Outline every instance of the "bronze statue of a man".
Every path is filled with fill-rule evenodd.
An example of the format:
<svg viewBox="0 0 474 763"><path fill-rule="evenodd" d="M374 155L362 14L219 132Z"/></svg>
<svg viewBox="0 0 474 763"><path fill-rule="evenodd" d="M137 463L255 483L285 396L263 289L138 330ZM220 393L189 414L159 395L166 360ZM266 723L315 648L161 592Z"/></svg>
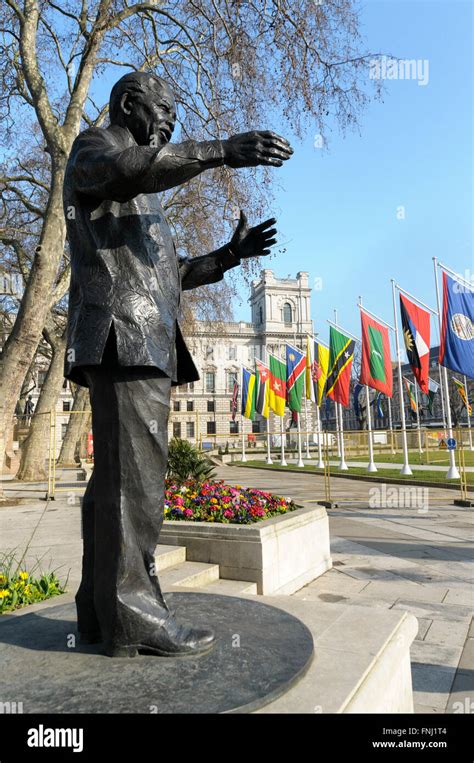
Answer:
<svg viewBox="0 0 474 763"><path fill-rule="evenodd" d="M275 241L274 218L249 229L243 212L229 245L196 259L177 256L170 229L156 193L181 184L208 169L226 165L235 168L263 165L279 166L294 153L287 141L270 131L253 131L222 140L169 144L176 121L174 96L166 82L151 73L130 73L121 78L112 89L109 106L110 127L85 129L74 141L64 181L64 204L71 257L71 275L65 377L89 388L92 410L95 464L81 508L84 540L82 579L76 598L79 632L84 642L104 642L106 655L133 656L141 650L165 656L205 652L213 645L213 631L180 625L164 600L155 571L154 554L164 515L164 485L167 463L167 429L171 386L199 379L177 323L181 291L218 281L244 258L268 254Z"/></svg>

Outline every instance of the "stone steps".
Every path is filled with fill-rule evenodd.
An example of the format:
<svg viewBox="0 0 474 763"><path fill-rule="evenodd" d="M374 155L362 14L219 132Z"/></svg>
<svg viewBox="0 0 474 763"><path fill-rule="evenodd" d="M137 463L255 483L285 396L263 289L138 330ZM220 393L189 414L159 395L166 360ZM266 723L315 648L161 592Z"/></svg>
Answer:
<svg viewBox="0 0 474 763"><path fill-rule="evenodd" d="M164 569L159 576L161 586L165 590L175 586L190 588L201 588L219 579L219 566L217 565L186 561L175 566Z"/></svg>
<svg viewBox="0 0 474 763"><path fill-rule="evenodd" d="M219 565L186 561L186 547L161 544L156 547L155 558L156 569L159 575L160 583L164 590L177 588L198 589L202 591L217 594L236 596L247 594L257 594L257 584L249 581L231 580L220 578Z"/></svg>
<svg viewBox="0 0 474 763"><path fill-rule="evenodd" d="M155 563L157 572L161 572L169 567L173 567L186 561L186 548L183 546L175 546L160 544L155 548Z"/></svg>
<svg viewBox="0 0 474 763"><path fill-rule="evenodd" d="M257 595L257 584L252 582L219 578L219 579L205 586L202 590L203 592L231 596L239 596L247 594Z"/></svg>

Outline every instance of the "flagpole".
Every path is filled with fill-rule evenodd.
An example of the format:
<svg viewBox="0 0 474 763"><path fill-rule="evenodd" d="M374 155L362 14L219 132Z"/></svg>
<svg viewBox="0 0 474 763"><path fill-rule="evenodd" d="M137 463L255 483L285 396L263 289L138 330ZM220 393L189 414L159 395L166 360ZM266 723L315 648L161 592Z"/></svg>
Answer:
<svg viewBox="0 0 474 763"><path fill-rule="evenodd" d="M301 424L300 422L301 414L298 410L296 413L297 421L297 433L298 455L298 460L297 467L304 468L304 462L302 456L301 431ZM301 349L296 347L296 332L294 333L295 345L294 343L295 349ZM300 408L301 406L301 400L300 402Z"/></svg>
<svg viewBox="0 0 474 763"><path fill-rule="evenodd" d="M418 442L418 448L420 455L423 451L421 441L421 428L420 424L419 405L419 401L417 389L418 386L415 378L414 382L415 392L416 411L417 417Z"/></svg>
<svg viewBox="0 0 474 763"><path fill-rule="evenodd" d="M245 449L245 444L244 423L244 418L242 414L241 415L241 419L242 439L242 455L241 459L242 463L247 461Z"/></svg>
<svg viewBox="0 0 474 763"><path fill-rule="evenodd" d="M368 385L365 385L366 395L367 420L368 432L369 459L369 463L367 469L368 472L377 472L378 470L375 464L373 454L373 447L372 430L371 419L370 404L369 389Z"/></svg>
<svg viewBox="0 0 474 763"><path fill-rule="evenodd" d="M440 364L438 364L439 375L440 387L441 401L442 409L443 427L445 430L447 425L446 420L445 403L444 396L444 392L442 374L442 368ZM441 337L440 340L441 343Z"/></svg>
<svg viewBox="0 0 474 763"><path fill-rule="evenodd" d="M285 457L285 440L286 434L284 430L284 418L283 415L280 419L281 446L281 453L280 462L282 466L287 466L287 463Z"/></svg>
<svg viewBox="0 0 474 763"><path fill-rule="evenodd" d="M442 366L442 377L444 385L446 409L446 415L449 438L453 438L452 418L451 415L449 389L447 370L445 366ZM441 305L438 280L438 262L436 257L433 257L434 272L438 313L439 336L441 341L442 332L441 313ZM450 449L448 452L450 465L446 477L448 479L459 479L459 472L456 466L454 450Z"/></svg>
<svg viewBox="0 0 474 763"><path fill-rule="evenodd" d="M245 419L242 412L243 390L243 372L244 370L242 365L241 370L241 420L242 442L242 453L241 462L246 462L247 460L245 450L245 442L244 423Z"/></svg>
<svg viewBox="0 0 474 763"><path fill-rule="evenodd" d="M280 418L280 432L281 438L280 451L281 449L280 462L281 466L288 466L285 457L285 442L286 434L284 428L284 410L283 414ZM282 360L282 349L280 343L278 346L278 352L279 360ZM286 406L286 399L285 404Z"/></svg>
<svg viewBox="0 0 474 763"><path fill-rule="evenodd" d="M368 473L373 473L378 471L374 461L373 452L372 426L371 421L370 402L369 389L368 385L365 385L366 395L367 424L368 432L368 439L369 461L367 469ZM362 303L362 296L359 296L359 305L360 309L364 310Z"/></svg>
<svg viewBox="0 0 474 763"><path fill-rule="evenodd" d="M347 464L345 460L345 449L344 440L343 417L343 410L342 405L343 404L339 403L340 423L340 429L341 451L341 458L339 466L339 470L348 470Z"/></svg>
<svg viewBox="0 0 474 763"><path fill-rule="evenodd" d="M306 437L306 458L309 460L311 456L310 452L309 443L309 429L308 410L307 399L305 396L305 415Z"/></svg>
<svg viewBox="0 0 474 763"><path fill-rule="evenodd" d="M304 467L304 462L302 457L301 436L300 416L300 412L296 412L297 420L297 430L298 452L298 460L297 467Z"/></svg>
<svg viewBox="0 0 474 763"><path fill-rule="evenodd" d="M267 454L266 465L272 465L273 463L271 456L270 428L270 421L271 413L270 408L268 408L267 425L266 424L267 434ZM268 350L266 344L264 347L265 354L266 364L269 368L269 363ZM267 395L269 395L269 386L267 386ZM269 381L267 381L266 384L269 385Z"/></svg>
<svg viewBox="0 0 474 763"><path fill-rule="evenodd" d="M341 458L340 432L339 415L338 402L334 401L335 413L336 434L337 450L337 458ZM334 310L335 325L337 326L337 309Z"/></svg>
<svg viewBox="0 0 474 763"><path fill-rule="evenodd" d="M395 281L391 278L392 286L392 290L394 317L395 336L398 372L399 389L400 399L400 409L402 432L402 438L404 462L400 474L405 475L413 475L409 463L406 426L403 393L403 387L401 365L401 357L398 330L398 320L396 306Z"/></svg>
<svg viewBox="0 0 474 763"><path fill-rule="evenodd" d="M336 436L337 450L337 456L339 459L341 455L340 440L339 415L338 405L336 401L334 401L335 413Z"/></svg>
<svg viewBox="0 0 474 763"><path fill-rule="evenodd" d="M394 454L396 452L394 447L393 430L392 410L391 407L391 398L387 396L388 404L388 411L389 423L390 437L391 453Z"/></svg>
<svg viewBox="0 0 474 763"><path fill-rule="evenodd" d="M321 424L321 420L319 407L316 403L317 430L318 434L318 462L315 468L323 469L325 465L322 455L322 445L321 438L322 440Z"/></svg>
<svg viewBox="0 0 474 763"><path fill-rule="evenodd" d="M468 394L467 379L465 374L464 376L464 384L466 400L466 406L467 422L469 437L469 448L472 452L473 450L472 434L471 427L471 419L469 411L469 401Z"/></svg>
<svg viewBox="0 0 474 763"><path fill-rule="evenodd" d="M267 419L267 457L266 461L267 465L269 465L273 464L273 462L271 458L271 452L270 433L269 429L270 425L270 410Z"/></svg>
<svg viewBox="0 0 474 763"><path fill-rule="evenodd" d="M339 408L339 417L340 439L340 457L339 470L343 471L348 470L348 467L345 460L344 435L343 424L343 419L342 404L335 402L336 409ZM337 309L334 309L335 323L337 328Z"/></svg>
<svg viewBox="0 0 474 763"><path fill-rule="evenodd" d="M315 394L316 422L318 437L318 461L316 467L318 469L324 469L325 465L323 457L322 429L321 425L320 406L318 405L319 393L319 381L318 379ZM313 342L313 348L314 346L314 341L315 337L314 336L310 337ZM321 395L321 404L322 400L323 395ZM318 343L324 346L322 342Z"/></svg>

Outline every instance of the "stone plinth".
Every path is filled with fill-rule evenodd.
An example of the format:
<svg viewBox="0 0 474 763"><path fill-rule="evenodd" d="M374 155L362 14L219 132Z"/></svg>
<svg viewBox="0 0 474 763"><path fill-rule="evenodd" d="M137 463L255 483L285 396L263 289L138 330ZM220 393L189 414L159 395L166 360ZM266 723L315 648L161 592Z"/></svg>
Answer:
<svg viewBox="0 0 474 763"><path fill-rule="evenodd" d="M201 523L189 521L165 521L160 536L160 543L186 547L186 559L192 561L219 564L221 578L256 582L259 595L291 594L316 578L332 567L330 552L328 519L324 506L302 508L284 515L248 525Z"/></svg>

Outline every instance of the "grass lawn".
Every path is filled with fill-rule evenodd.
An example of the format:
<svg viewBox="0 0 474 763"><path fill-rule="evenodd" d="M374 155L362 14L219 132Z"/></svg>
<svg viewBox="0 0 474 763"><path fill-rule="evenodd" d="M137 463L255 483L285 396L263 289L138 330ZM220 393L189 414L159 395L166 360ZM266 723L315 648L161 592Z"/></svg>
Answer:
<svg viewBox="0 0 474 763"><path fill-rule="evenodd" d="M439 450L430 450L429 453L424 452L420 454L418 451L409 450L409 461L411 465L433 465L440 466L449 464L449 457L448 452ZM399 452L395 454L387 453L380 453L374 452L374 461L379 462L403 464L403 454ZM474 452L464 448L464 458L466 466L474 466ZM367 461L369 455L351 455L350 450L346 450L346 460L361 461ZM459 452L455 451L456 464L459 464Z"/></svg>
<svg viewBox="0 0 474 763"><path fill-rule="evenodd" d="M385 477L400 480L417 480L436 483L446 484L445 473L443 472L425 470L421 471L414 471L412 476L401 476L399 468L389 469L379 469L377 473L373 475L369 474L365 468L354 467L342 473L346 475L361 475L365 477L369 480L373 477ZM281 467L277 461L272 465L267 465L264 461L254 460L241 464L238 462L233 462L238 466L254 468L271 469L276 468L287 471L308 472L317 473L323 475L323 470L317 469L312 465L307 465L299 468L292 464L286 467ZM474 486L474 473L467 473L467 483ZM337 468L331 466L331 476L336 476L341 473ZM450 480L448 484L459 484L459 480Z"/></svg>

